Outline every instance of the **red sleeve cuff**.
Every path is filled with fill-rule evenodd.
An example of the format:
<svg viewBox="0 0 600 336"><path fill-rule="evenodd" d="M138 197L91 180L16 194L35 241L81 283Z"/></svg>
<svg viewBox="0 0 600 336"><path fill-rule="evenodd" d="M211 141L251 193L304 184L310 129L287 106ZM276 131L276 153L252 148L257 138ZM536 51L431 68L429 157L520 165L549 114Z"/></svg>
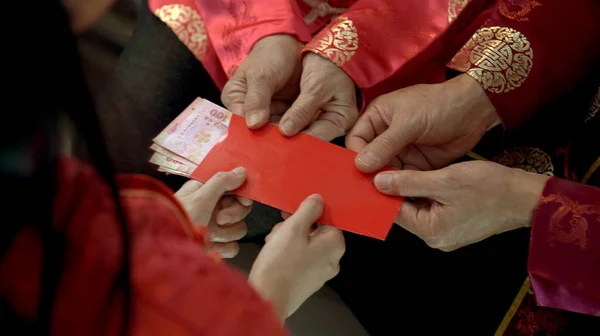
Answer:
<svg viewBox="0 0 600 336"><path fill-rule="evenodd" d="M574 301L581 302L583 298L590 298L586 307L590 309L581 313L596 314L597 303L600 302L600 235L600 189L556 178L552 178L547 181L534 216L528 265L528 270L534 284L534 290L540 302L563 302L564 306L556 308L567 309ZM564 297L557 297L558 293L563 293ZM561 291L554 290L561 287L565 289ZM577 293L571 296L567 293Z"/></svg>

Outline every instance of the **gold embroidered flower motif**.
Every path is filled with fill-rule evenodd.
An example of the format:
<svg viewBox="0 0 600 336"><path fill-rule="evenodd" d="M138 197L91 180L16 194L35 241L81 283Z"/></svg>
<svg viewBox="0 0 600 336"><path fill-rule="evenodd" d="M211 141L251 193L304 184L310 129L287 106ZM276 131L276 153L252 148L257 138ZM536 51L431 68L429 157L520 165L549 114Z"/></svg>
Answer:
<svg viewBox="0 0 600 336"><path fill-rule="evenodd" d="M350 60L358 48L359 44L358 34L353 22L346 17L340 16L333 21L330 29L328 29L322 37L317 40L312 41L307 45L306 49L314 52L328 59L337 65L341 66Z"/></svg>
<svg viewBox="0 0 600 336"><path fill-rule="evenodd" d="M554 247L557 241L562 243L571 244L576 242L583 251L587 246L587 231L589 224L585 215L597 215L596 220L600 225L600 209L597 205L589 204L581 204L560 193L555 193L540 198L540 205L543 204L555 202L560 204L558 208L551 216L547 239L550 246ZM569 221L564 223L566 217Z"/></svg>
<svg viewBox="0 0 600 336"><path fill-rule="evenodd" d="M497 27L480 28L471 38L449 64L452 68L461 69L468 69L467 73L479 82L485 90L495 93L505 93L520 87L526 80L533 66L533 51L527 38L519 32L511 28Z"/></svg>
<svg viewBox="0 0 600 336"><path fill-rule="evenodd" d="M584 122L588 122L597 114L600 109L600 88L598 88L598 92L597 93L594 97L589 109L588 113Z"/></svg>
<svg viewBox="0 0 600 336"><path fill-rule="evenodd" d="M541 6L541 3L535 0L506 0L501 2L499 9L500 13L504 16L511 19L522 22L530 20L527 16L535 7Z"/></svg>
<svg viewBox="0 0 600 336"><path fill-rule="evenodd" d="M463 9L468 4L469 0L449 0L448 7L448 21L451 22L455 20Z"/></svg>
<svg viewBox="0 0 600 336"><path fill-rule="evenodd" d="M189 6L178 4L171 4L161 7L155 11L155 15L169 27L186 47L195 55L198 60L201 60L205 53L208 40L207 33L204 25L198 12Z"/></svg>
<svg viewBox="0 0 600 336"><path fill-rule="evenodd" d="M549 176L553 176L554 167L550 156L545 152L540 149L531 147L517 147L503 151L492 159L493 161L508 167L522 169L528 172L531 172Z"/></svg>
<svg viewBox="0 0 600 336"><path fill-rule="evenodd" d="M211 138L211 134L204 131L199 133L194 136L195 141L199 143L205 143L209 142Z"/></svg>

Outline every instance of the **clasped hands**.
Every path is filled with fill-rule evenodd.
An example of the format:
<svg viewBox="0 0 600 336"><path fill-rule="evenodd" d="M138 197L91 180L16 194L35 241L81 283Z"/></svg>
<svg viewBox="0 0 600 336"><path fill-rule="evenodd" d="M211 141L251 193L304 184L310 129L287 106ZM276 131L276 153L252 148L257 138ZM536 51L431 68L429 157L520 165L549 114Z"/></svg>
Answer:
<svg viewBox="0 0 600 336"><path fill-rule="evenodd" d="M291 136L302 131L323 140L329 141L348 132L346 147L357 152L356 165L359 170L367 173L374 172L390 164L402 170L377 174L374 183L380 192L391 195L409 197L418 202L406 201L395 222L425 241L431 247L449 251L480 241L492 235L530 225L533 213L547 177L528 173L489 162L476 161L447 165L464 155L474 147L488 129L499 121L495 108L477 82L465 74L439 84L412 86L383 95L372 101L359 119L355 86L351 78L340 68L328 60L310 52L300 57L303 45L292 37L285 35L274 35L260 40L223 89L222 100L226 107L234 113L245 116L248 127L259 128L268 122L278 122L282 135Z"/></svg>

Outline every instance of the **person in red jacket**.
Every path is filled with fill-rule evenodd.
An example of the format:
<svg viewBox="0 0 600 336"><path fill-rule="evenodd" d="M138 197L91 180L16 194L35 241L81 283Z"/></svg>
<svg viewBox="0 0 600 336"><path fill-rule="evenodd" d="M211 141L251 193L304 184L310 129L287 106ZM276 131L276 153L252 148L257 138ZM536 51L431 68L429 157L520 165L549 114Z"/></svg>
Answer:
<svg viewBox="0 0 600 336"><path fill-rule="evenodd" d="M66 12L57 1L45 1L29 17L44 28L45 36L41 43L24 45L17 57L27 57L40 48L46 51L42 60L22 66L23 72L11 79L17 94L13 99L28 101L19 112L6 117L8 127L0 137L0 177L4 192L0 272L0 312L4 333L73 335L287 335L282 322L338 271L339 260L344 252L344 240L340 230L327 226L312 227L322 212L324 201L319 195L308 196L296 213L280 224L270 236L254 264L247 280L220 260L219 254L229 254L245 228L241 223L252 203L247 199L223 195L244 183L246 175L243 167L217 174L205 184L190 180L174 194L164 184L142 175L114 175L91 99L86 87ZM63 154L65 139L79 139L85 143L91 162L87 164ZM27 11L19 5L18 12Z"/></svg>

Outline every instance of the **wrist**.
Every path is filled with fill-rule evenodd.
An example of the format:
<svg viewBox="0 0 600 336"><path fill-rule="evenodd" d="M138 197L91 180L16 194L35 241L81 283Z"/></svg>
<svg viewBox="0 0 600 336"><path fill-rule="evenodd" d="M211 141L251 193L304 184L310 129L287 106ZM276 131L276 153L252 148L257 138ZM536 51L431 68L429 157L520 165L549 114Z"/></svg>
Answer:
<svg viewBox="0 0 600 336"><path fill-rule="evenodd" d="M255 43L253 50L274 45L281 49L285 44L285 47L297 50L299 54L303 47L303 43L297 40L294 36L287 34L277 34L275 35L270 35L262 38Z"/></svg>
<svg viewBox="0 0 600 336"><path fill-rule="evenodd" d="M516 196L513 201L515 205L514 208L514 216L516 216L516 222L521 223L520 227L530 227L533 220L533 216L538 205L540 196L542 193L549 176L533 173L526 172L519 169L511 169L512 171L513 178L510 179L510 190L512 190L512 194Z"/></svg>
<svg viewBox="0 0 600 336"><path fill-rule="evenodd" d="M287 318L287 312L288 300L286 296L281 294L286 292L284 291L278 290L278 286L271 284L258 272L251 270L248 280L249 285L262 297L262 299L270 303L278 317L283 321Z"/></svg>
<svg viewBox="0 0 600 336"><path fill-rule="evenodd" d="M500 123L500 119L496 109L481 86L477 81L467 74L462 74L450 80L449 80L444 83L447 87L449 91L449 95L462 100L466 106L462 106L462 111L468 111L468 118L478 123L486 131Z"/></svg>

